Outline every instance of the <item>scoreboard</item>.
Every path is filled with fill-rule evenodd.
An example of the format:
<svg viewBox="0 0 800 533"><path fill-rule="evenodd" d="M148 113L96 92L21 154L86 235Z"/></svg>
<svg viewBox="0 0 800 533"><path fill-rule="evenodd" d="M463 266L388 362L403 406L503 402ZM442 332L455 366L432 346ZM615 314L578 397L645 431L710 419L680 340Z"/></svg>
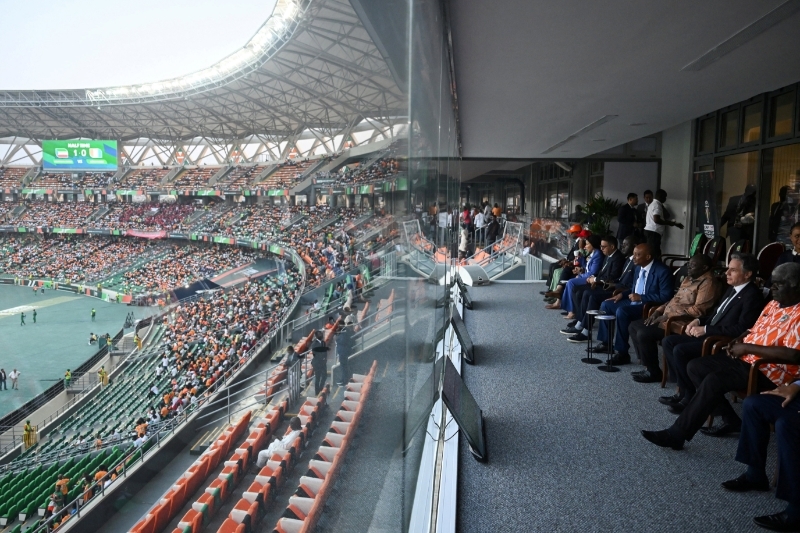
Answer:
<svg viewBox="0 0 800 533"><path fill-rule="evenodd" d="M44 170L83 171L106 171L118 169L118 162L117 141L105 140L44 140L42 144L42 161Z"/></svg>

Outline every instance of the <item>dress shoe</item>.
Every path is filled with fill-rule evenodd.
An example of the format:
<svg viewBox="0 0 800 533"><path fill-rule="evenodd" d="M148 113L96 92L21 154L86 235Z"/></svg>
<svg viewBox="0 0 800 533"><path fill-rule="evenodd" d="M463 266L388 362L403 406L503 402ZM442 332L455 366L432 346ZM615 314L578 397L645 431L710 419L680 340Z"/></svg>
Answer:
<svg viewBox="0 0 800 533"><path fill-rule="evenodd" d="M578 321L577 320L573 320L567 324L567 327L574 327L576 326Z"/></svg>
<svg viewBox="0 0 800 533"><path fill-rule="evenodd" d="M640 370L632 371L631 374L633 376L639 375L643 375L646 371L647 373L647 369L644 369Z"/></svg>
<svg viewBox="0 0 800 533"><path fill-rule="evenodd" d="M658 375L654 373L647 369L644 373L633 376L634 381L641 383L651 383L660 382L662 378L659 371Z"/></svg>
<svg viewBox="0 0 800 533"><path fill-rule="evenodd" d="M540 291L540 295L545 295L547 291Z"/></svg>
<svg viewBox="0 0 800 533"><path fill-rule="evenodd" d="M580 332L570 337L569 336L567 340L570 342L577 343L582 343L587 341L588 337Z"/></svg>
<svg viewBox="0 0 800 533"><path fill-rule="evenodd" d="M687 405L682 402L679 402L674 404L668 405L668 411L674 414L681 414L685 409Z"/></svg>
<svg viewBox="0 0 800 533"><path fill-rule="evenodd" d="M561 308L560 300L556 300L556 301L552 303L545 306L546 309L552 310L556 310Z"/></svg>
<svg viewBox="0 0 800 533"><path fill-rule="evenodd" d="M608 351L608 347L605 343L601 342L598 344L593 346L590 351L597 354L603 353L607 353Z"/></svg>
<svg viewBox="0 0 800 533"><path fill-rule="evenodd" d="M681 450L683 447L683 440L673 437L667 430L653 431L642 430L641 433L644 438L660 447L671 448L674 450Z"/></svg>
<svg viewBox="0 0 800 533"><path fill-rule="evenodd" d="M571 326L569 326L565 328L560 330L560 333L567 335L574 335L581 332L581 330L579 330Z"/></svg>
<svg viewBox="0 0 800 533"><path fill-rule="evenodd" d="M544 296L548 298L559 298L561 295L561 291L549 291L544 294Z"/></svg>
<svg viewBox="0 0 800 533"><path fill-rule="evenodd" d="M551 304L557 301L557 298L545 298L544 301L545 303L550 304Z"/></svg>
<svg viewBox="0 0 800 533"><path fill-rule="evenodd" d="M562 314L566 320L574 320L575 316L572 312L568 312L570 313L562 313Z"/></svg>
<svg viewBox="0 0 800 533"><path fill-rule="evenodd" d="M626 365L631 363L630 355L626 353L615 352L612 357L611 360L612 365L618 365L616 366Z"/></svg>
<svg viewBox="0 0 800 533"><path fill-rule="evenodd" d="M790 519L787 512L783 511L777 514L754 517L753 522L757 525L763 528L775 531L784 532L796 532L800 531L800 521Z"/></svg>
<svg viewBox="0 0 800 533"><path fill-rule="evenodd" d="M673 405L677 403L680 403L683 397L678 394L673 394L675 395L663 396L659 397L658 401L665 405Z"/></svg>
<svg viewBox="0 0 800 533"><path fill-rule="evenodd" d="M701 428L700 432L708 436L720 437L741 432L741 424L736 425L727 423L723 423L722 425L709 428Z"/></svg>
<svg viewBox="0 0 800 533"><path fill-rule="evenodd" d="M760 492L770 491L769 482L766 480L759 482L753 482L747 479L746 474L743 474L737 478L723 482L722 487L728 490L735 492L762 491Z"/></svg>

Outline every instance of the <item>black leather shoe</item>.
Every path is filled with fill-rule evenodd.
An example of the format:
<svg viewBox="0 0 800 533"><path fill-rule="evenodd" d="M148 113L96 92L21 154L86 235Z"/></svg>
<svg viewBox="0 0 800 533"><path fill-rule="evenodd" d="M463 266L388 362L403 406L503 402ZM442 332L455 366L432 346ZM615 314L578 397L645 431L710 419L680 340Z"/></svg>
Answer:
<svg viewBox="0 0 800 533"><path fill-rule="evenodd" d="M687 405L681 402L679 402L674 404L668 405L668 411L674 414L679 414L683 412Z"/></svg>
<svg viewBox="0 0 800 533"><path fill-rule="evenodd" d="M599 354L600 353L606 353L607 355L608 350L608 346L604 343L600 343L592 347L591 352Z"/></svg>
<svg viewBox="0 0 800 533"><path fill-rule="evenodd" d="M576 334L571 336L566 339L570 342L579 343L583 343L587 341L588 341L588 337L579 332Z"/></svg>
<svg viewBox="0 0 800 533"><path fill-rule="evenodd" d="M560 333L567 335L574 335L579 333L582 331L570 326L569 326L559 331L561 332Z"/></svg>
<svg viewBox="0 0 800 533"><path fill-rule="evenodd" d="M760 516L753 519L753 522L760 527L775 531L786 532L800 532L800 521L790 521L787 513L784 511L776 514Z"/></svg>
<svg viewBox="0 0 800 533"><path fill-rule="evenodd" d="M681 402L682 398L679 394L673 394L675 395L663 396L659 397L658 401L665 405L673 405Z"/></svg>
<svg viewBox="0 0 800 533"><path fill-rule="evenodd" d="M661 383L661 372L654 374L648 370L644 370L644 374L638 374L632 377L634 382L641 383Z"/></svg>
<svg viewBox="0 0 800 533"><path fill-rule="evenodd" d="M571 320L567 325L567 327L574 327L576 326L578 321L576 320Z"/></svg>
<svg viewBox="0 0 800 533"><path fill-rule="evenodd" d="M679 450L683 449L683 441L672 436L667 430L653 431L642 430L641 433L643 437L652 443L665 448L671 448L674 450Z"/></svg>
<svg viewBox="0 0 800 533"><path fill-rule="evenodd" d="M722 425L709 428L701 428L700 432L708 436L721 437L741 432L741 424L736 425L724 423Z"/></svg>
<svg viewBox="0 0 800 533"><path fill-rule="evenodd" d="M613 365L619 366L626 365L631 363L630 355L626 353L622 353L616 352L612 357L611 361Z"/></svg>
<svg viewBox="0 0 800 533"><path fill-rule="evenodd" d="M644 369L640 370L632 371L631 374L632 376L641 375L642 375L647 372L647 369Z"/></svg>
<svg viewBox="0 0 800 533"><path fill-rule="evenodd" d="M766 491L770 490L769 483L768 481L757 482L753 482L747 479L746 474L743 474L737 478L723 482L722 487L728 490L735 492L762 491Z"/></svg>

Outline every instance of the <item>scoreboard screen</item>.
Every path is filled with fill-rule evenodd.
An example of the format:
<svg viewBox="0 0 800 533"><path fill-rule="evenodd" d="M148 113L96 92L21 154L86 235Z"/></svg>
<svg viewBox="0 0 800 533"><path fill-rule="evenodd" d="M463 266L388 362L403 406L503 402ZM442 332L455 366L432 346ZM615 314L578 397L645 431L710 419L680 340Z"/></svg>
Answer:
<svg viewBox="0 0 800 533"><path fill-rule="evenodd" d="M42 144L42 161L44 170L55 170L106 171L118 169L118 160L117 141L105 140L44 140Z"/></svg>

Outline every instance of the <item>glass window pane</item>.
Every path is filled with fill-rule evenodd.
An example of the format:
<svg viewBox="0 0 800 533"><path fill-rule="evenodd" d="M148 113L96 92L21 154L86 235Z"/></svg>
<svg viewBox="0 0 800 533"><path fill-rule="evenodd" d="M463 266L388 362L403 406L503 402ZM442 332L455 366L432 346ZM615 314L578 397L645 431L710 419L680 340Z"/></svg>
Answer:
<svg viewBox="0 0 800 533"><path fill-rule="evenodd" d="M720 148L732 147L736 145L738 136L738 110L733 110L723 114L722 116L720 132Z"/></svg>
<svg viewBox="0 0 800 533"><path fill-rule="evenodd" d="M718 188L717 197L719 213L721 217L720 228L721 235L729 237L729 245L741 239L753 240L754 223L756 214L756 195L755 186L758 173L759 151L753 151L719 158L714 162L717 173L717 184Z"/></svg>
<svg viewBox="0 0 800 533"><path fill-rule="evenodd" d="M770 198L770 210L768 220L769 233L768 231L769 242L781 242L787 245L791 244L789 237L791 226L800 220L800 144L795 144L765 151L764 183L769 184Z"/></svg>
<svg viewBox="0 0 800 533"><path fill-rule="evenodd" d="M771 98L770 117L769 136L774 137L784 135L791 134L793 130L793 121L795 92L794 91Z"/></svg>
<svg viewBox="0 0 800 533"><path fill-rule="evenodd" d="M712 152L714 149L715 128L714 127L715 121L714 117L701 120L700 124L698 142L698 152Z"/></svg>
<svg viewBox="0 0 800 533"><path fill-rule="evenodd" d="M743 132L742 142L746 143L751 142L759 142L761 135L762 111L763 104L760 101L759 103L747 106L744 109Z"/></svg>

